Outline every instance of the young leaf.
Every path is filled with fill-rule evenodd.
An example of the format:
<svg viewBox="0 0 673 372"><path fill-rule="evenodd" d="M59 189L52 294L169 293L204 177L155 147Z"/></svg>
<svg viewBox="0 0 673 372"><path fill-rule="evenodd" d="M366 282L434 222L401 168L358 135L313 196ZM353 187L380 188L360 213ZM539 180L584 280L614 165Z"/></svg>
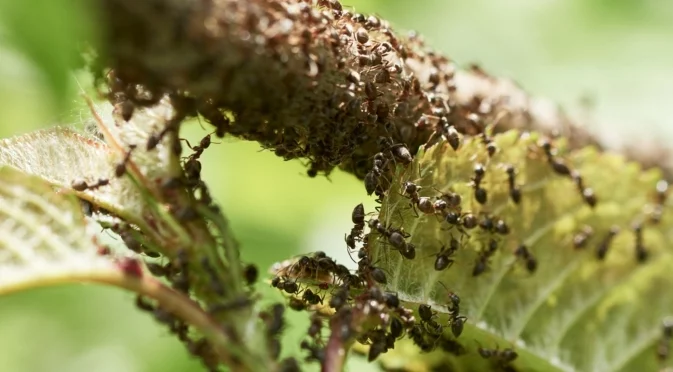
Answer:
<svg viewBox="0 0 673 372"><path fill-rule="evenodd" d="M670 245L672 219L666 199L666 184L658 170L642 171L637 164L627 162L620 156L587 148L566 152L564 140L558 140L547 149L537 134L510 131L492 138L500 150L490 157L481 138L467 138L456 152L444 141L417 155L412 167L399 171L382 206L380 219L390 229L403 229L411 235L407 240L416 246L416 259L407 260L387 242L386 238L373 232L370 239L373 261L389 275L387 290L396 292L415 310L419 304L430 304L441 316L440 324L449 328L443 333L449 334L458 314L452 314L449 291L460 297L459 315L467 317L464 331L456 340L467 352L460 356L442 353L421 357L457 370L494 370L510 365L519 370L609 371L656 370L662 366L656 351L662 339L662 320L673 313L673 298L670 294L673 278L669 272L673 259L673 250ZM405 193L404 182L412 182L421 187L419 197L450 200L449 193L459 194L462 200L459 206L424 215ZM508 347L519 355L511 364L503 362L502 353ZM449 267L436 270L438 256L455 261ZM392 354L388 358L389 366L399 367L400 359ZM483 167L483 180L474 171L478 163ZM516 203L512 188L520 189L520 201ZM453 238L459 246L448 256ZM474 216L477 226L472 225L468 214ZM438 338L435 346L444 345ZM499 350L488 354L485 349ZM488 358L478 352L479 347Z"/></svg>

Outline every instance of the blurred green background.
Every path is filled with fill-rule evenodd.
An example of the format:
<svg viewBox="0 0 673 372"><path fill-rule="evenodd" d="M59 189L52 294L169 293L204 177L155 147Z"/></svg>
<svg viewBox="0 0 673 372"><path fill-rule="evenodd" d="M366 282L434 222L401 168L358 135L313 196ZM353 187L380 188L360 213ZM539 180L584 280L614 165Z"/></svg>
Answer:
<svg viewBox="0 0 673 372"><path fill-rule="evenodd" d="M591 128L616 144L635 138L643 140L673 138L673 119L664 110L673 96L673 3L654 0L475 0L469 1L446 0L353 0L343 2L362 12L375 13L391 21L398 30L414 29L422 33L430 44L463 65L475 61L494 74L513 78L531 93L550 98L591 122ZM183 347L153 320L133 308L132 295L108 288L85 285L43 289L0 298L0 371L202 371L200 365L189 358ZM324 250L346 263L343 234L348 231L350 210L361 201L372 211L373 199L367 198L363 188L352 176L336 172L329 180L307 178L302 163L281 161L255 144L226 139L205 154L204 175L226 213L243 248L243 256L265 271L272 263L302 252ZM0 138L17 135L58 123L78 126L87 115L76 95L77 87L64 71L71 62L66 52L78 33L96 31L90 21L72 0L42 0L30 1L0 0ZM294 316L289 321L287 352L298 344L305 329L302 318ZM189 136L199 138L206 133L195 123L189 127ZM364 371L363 363L355 360L349 370ZM274 296L264 284L259 289Z"/></svg>

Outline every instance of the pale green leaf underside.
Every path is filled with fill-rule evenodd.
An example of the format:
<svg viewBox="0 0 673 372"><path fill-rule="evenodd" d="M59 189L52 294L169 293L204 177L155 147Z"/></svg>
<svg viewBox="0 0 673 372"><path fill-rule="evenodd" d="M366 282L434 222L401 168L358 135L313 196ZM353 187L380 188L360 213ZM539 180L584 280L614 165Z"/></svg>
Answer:
<svg viewBox="0 0 673 372"><path fill-rule="evenodd" d="M110 259L97 254L97 247L94 241L95 228L86 221L75 197L54 193L49 184L34 176L29 176L9 167L0 167L0 294L11 292L33 287L84 280L92 280L107 273L119 271Z"/></svg>
<svg viewBox="0 0 673 372"><path fill-rule="evenodd" d="M103 141L87 132L81 133L67 127L55 127L12 138L0 140L0 166L9 165L29 174L38 176L55 186L70 189L74 181L84 181L91 186L101 179L109 179L109 185L91 190L81 191L78 195L109 211L133 221L146 211L147 206L141 194L131 178L125 177L119 178L115 177L115 166L121 161L132 146L136 146L131 158L134 169L139 172L133 176L145 178L139 182L156 186L169 177L175 177L181 172L178 157L172 153L168 137L150 151L146 151L146 144L150 136L159 132L174 113L165 98L157 106L137 111L130 122L118 122L123 119L111 114L112 108L108 103L95 107L101 119L99 125L110 135Z"/></svg>
<svg viewBox="0 0 673 372"><path fill-rule="evenodd" d="M574 169L581 171L585 185L594 189L599 201L594 210L584 203L572 180L555 174L537 143L537 134L524 135L511 131L493 138L500 150L490 159L480 138L467 139L456 153L444 142L418 154L412 167L399 172L381 210L381 217L394 228L403 226L418 249L415 261L405 260L380 239L374 239L374 260L389 273L388 290L399 291L401 297L412 303L431 303L438 312L446 312L446 293L440 281L461 297L461 312L469 318L465 332L458 340L472 352L466 356L449 358L456 370L488 370L488 365L475 352L476 347L514 347L521 356L512 364L521 370L612 371L657 371L661 366L656 357L655 348L661 337L661 320L673 312L673 249L670 245L673 217L666 207L661 224L644 224L644 242L650 258L642 264L635 260L635 237L631 226L636 220L648 221L648 211L653 207L655 186L661 174L656 170L646 171L616 155L598 152L590 147L567 154L560 140L555 143L561 157ZM433 264L441 242L448 245L450 234L459 239L459 233L434 216L415 217L406 198L400 195L402 182L409 180L423 186L420 196L436 196L435 187L445 192L451 190L462 195L462 212L487 213L503 218L513 231L506 237L495 236L501 244L489 264L490 270L476 278L471 275L478 253L490 236L477 227L464 239L453 266L441 272L435 271ZM485 164L486 176L482 185L488 190L488 202L482 206L476 202L470 182L476 162ZM523 190L521 205L516 205L510 199L505 164L513 164L517 169L516 181ZM622 227L603 262L596 258L596 247L613 224ZM536 273L528 273L522 261L515 258L514 251L520 243L525 243L539 262ZM584 250L573 249L572 236L584 225L592 226L594 234Z"/></svg>

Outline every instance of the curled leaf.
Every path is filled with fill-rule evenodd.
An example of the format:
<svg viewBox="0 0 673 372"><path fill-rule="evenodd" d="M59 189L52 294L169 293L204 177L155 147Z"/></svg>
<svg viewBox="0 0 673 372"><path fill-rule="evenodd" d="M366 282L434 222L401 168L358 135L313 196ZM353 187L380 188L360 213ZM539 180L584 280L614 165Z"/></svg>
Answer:
<svg viewBox="0 0 673 372"><path fill-rule="evenodd" d="M385 237L372 232L370 244L376 264L388 273L388 290L395 291L415 309L421 304L429 304L439 313L448 334L455 321L449 293L460 297L460 315L466 317L463 333L456 340L468 353L458 356L445 352L442 358L453 368L495 368L494 356L485 358L477 350L514 349L519 357L507 364L521 370L607 371L656 370L661 366L656 349L662 337L661 320L673 313L673 298L670 294L673 278L668 272L673 264L673 250L670 246L672 220L659 170L642 171L638 164L626 162L623 157L589 148L567 151L563 139L547 144L537 134L512 131L491 138L500 150L490 157L481 138L466 138L460 149L454 152L445 141L419 153L412 166L399 172L381 208L381 220L388 229L402 229L410 235L408 241L416 246L416 259L405 259ZM405 181L421 187L418 197L427 197L432 201L449 200L459 194L463 202L442 210L430 208L426 215L405 190Z"/></svg>

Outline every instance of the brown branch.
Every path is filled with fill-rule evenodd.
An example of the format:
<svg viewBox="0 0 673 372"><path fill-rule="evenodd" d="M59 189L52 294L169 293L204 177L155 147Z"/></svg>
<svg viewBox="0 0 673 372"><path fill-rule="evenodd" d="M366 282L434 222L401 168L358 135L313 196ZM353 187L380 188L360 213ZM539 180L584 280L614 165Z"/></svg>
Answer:
<svg viewBox="0 0 673 372"><path fill-rule="evenodd" d="M423 115L442 116L461 133L475 135L498 117L497 130L513 128L536 129L569 137L574 148L597 143L596 139L551 104L531 97L511 81L491 77L476 66L461 72L451 60L430 50L418 35L401 37L391 29L386 21L349 12L334 0L305 1L297 0L151 0L139 2L134 0L99 0L106 53L96 64L99 77L111 69L116 73L108 81L113 101L129 99L140 105L144 101L136 97L136 83L155 93L170 93L188 115L200 114L217 127L219 134L227 133L258 142L285 159L304 158L312 162L308 174L328 173L337 165L361 178L371 169L371 157L380 150L379 137L392 137L394 143L404 143L413 153L438 129L436 120L419 120ZM231 124L227 112L236 119Z"/></svg>

